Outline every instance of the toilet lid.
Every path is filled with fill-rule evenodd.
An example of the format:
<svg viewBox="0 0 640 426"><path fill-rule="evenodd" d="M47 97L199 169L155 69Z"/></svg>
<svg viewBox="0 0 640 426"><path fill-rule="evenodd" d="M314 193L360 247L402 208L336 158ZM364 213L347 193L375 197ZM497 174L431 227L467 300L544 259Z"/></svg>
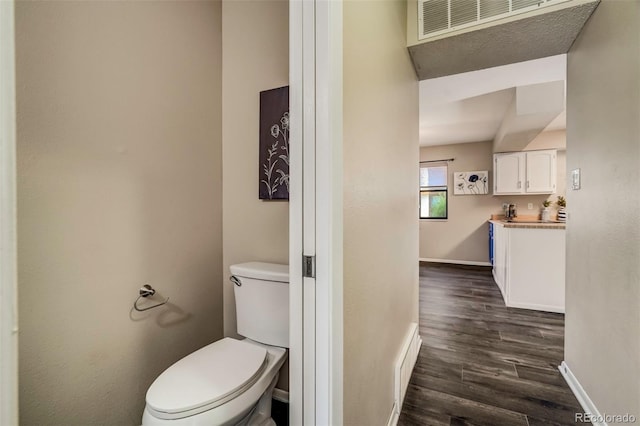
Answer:
<svg viewBox="0 0 640 426"><path fill-rule="evenodd" d="M181 359L166 370L153 382L146 395L146 403L153 409L159 412L170 413L178 413L208 405L212 408L234 398L255 383L262 373L267 363L267 352L265 348L250 344L230 338L224 338L205 347Z"/></svg>

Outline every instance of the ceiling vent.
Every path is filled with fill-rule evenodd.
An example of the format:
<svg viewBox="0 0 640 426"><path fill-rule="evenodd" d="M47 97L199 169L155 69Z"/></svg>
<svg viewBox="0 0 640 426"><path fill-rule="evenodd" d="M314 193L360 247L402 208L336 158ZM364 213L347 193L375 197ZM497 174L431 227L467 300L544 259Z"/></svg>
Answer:
<svg viewBox="0 0 640 426"><path fill-rule="evenodd" d="M422 40L444 34L453 31L472 27L482 23L540 9L540 8L564 2L569 0L418 0L418 39Z"/></svg>

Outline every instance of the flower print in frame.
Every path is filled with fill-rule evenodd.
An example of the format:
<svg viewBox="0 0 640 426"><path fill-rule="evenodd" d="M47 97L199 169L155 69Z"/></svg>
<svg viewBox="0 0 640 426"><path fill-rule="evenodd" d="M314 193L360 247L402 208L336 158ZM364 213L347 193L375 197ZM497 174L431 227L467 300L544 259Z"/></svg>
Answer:
<svg viewBox="0 0 640 426"><path fill-rule="evenodd" d="M290 134L289 121L289 87L286 86L266 91L260 92L259 164L259 199L266 200L289 200L289 138Z"/></svg>
<svg viewBox="0 0 640 426"><path fill-rule="evenodd" d="M488 190L489 186L488 181L488 171L472 171L470 172L454 172L454 195L481 195L488 194Z"/></svg>

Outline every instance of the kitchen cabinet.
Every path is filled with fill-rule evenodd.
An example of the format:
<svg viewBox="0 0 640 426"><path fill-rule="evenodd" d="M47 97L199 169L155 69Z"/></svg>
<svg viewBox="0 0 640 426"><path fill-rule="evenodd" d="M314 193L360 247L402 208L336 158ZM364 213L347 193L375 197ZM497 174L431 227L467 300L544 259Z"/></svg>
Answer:
<svg viewBox="0 0 640 426"><path fill-rule="evenodd" d="M494 263L494 224L491 222L489 222L489 253L490 263L493 267Z"/></svg>
<svg viewBox="0 0 640 426"><path fill-rule="evenodd" d="M532 151L526 152L526 180L525 189L526 193L554 193L556 189L557 169L557 155L555 150L544 150L542 151Z"/></svg>
<svg viewBox="0 0 640 426"><path fill-rule="evenodd" d="M553 312L565 312L565 229L549 228L545 229L520 227L508 227L496 220L493 227L494 260L493 271L494 279L503 296L506 306Z"/></svg>
<svg viewBox="0 0 640 426"><path fill-rule="evenodd" d="M548 194L556 192L557 164L557 155L556 150L532 151L494 154L494 195L543 194Z"/></svg>
<svg viewBox="0 0 640 426"><path fill-rule="evenodd" d="M525 153L503 153L494 155L494 194L523 194L525 189L523 183L526 178L525 170L526 160Z"/></svg>
<svg viewBox="0 0 640 426"><path fill-rule="evenodd" d="M493 236L494 253L493 276L503 296L506 301L506 274L507 252L508 237L504 227L499 225L494 225Z"/></svg>

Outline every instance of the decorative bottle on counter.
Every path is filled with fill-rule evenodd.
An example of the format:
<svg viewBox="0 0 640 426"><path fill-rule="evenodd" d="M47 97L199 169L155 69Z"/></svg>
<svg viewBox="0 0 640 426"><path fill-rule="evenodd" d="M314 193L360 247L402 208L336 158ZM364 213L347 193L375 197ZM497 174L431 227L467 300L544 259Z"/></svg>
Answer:
<svg viewBox="0 0 640 426"><path fill-rule="evenodd" d="M550 220L550 211L549 207L544 207L541 212L541 220L544 222L549 222Z"/></svg>
<svg viewBox="0 0 640 426"><path fill-rule="evenodd" d="M557 219L560 222L566 222L566 200L564 196L558 196L557 198L556 205L558 206L558 210Z"/></svg>
<svg viewBox="0 0 640 426"><path fill-rule="evenodd" d="M563 207L558 210L557 219L560 222L566 222L566 209Z"/></svg>

